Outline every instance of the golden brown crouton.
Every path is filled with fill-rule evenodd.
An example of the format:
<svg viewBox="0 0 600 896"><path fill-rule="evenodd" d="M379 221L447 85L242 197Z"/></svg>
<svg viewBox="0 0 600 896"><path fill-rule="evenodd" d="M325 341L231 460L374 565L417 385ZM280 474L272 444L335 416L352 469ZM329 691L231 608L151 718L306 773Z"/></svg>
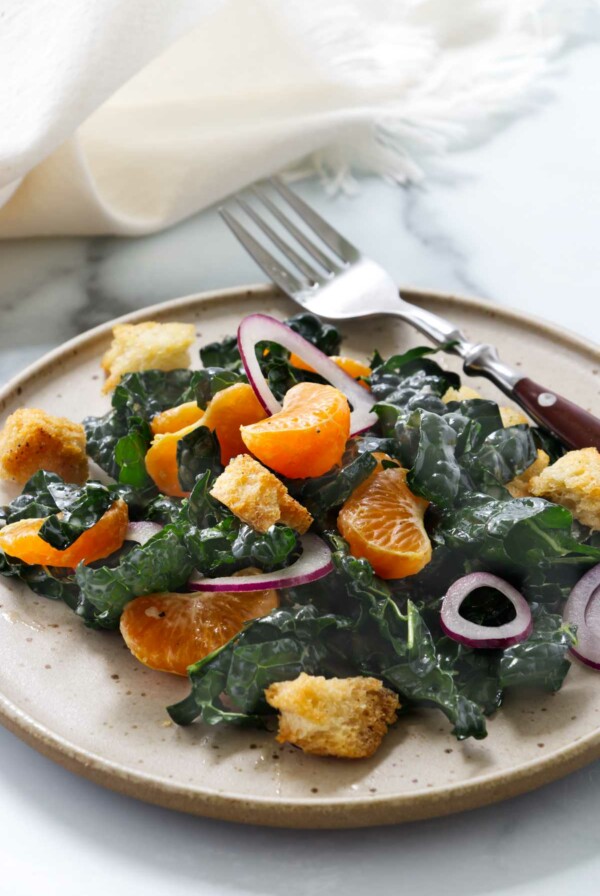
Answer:
<svg viewBox="0 0 600 896"><path fill-rule="evenodd" d="M454 401L460 401L476 399L480 399L482 396L475 390L468 386L463 385L457 389L450 386L442 397L442 402L447 403Z"/></svg>
<svg viewBox="0 0 600 896"><path fill-rule="evenodd" d="M356 677L347 679L316 677L302 673L295 680L275 683L265 691L267 702L280 711L278 742L289 742L312 754L348 758L364 758L372 755L380 745L389 725L395 722L399 701L397 695L385 688L380 680L367 677Z"/></svg>
<svg viewBox="0 0 600 896"><path fill-rule="evenodd" d="M546 498L569 509L577 520L593 529L600 529L600 454L596 448L586 448L567 453L532 479L530 483L530 493L535 496Z"/></svg>
<svg viewBox="0 0 600 896"><path fill-rule="evenodd" d="M537 459L522 473L505 485L512 497L517 498L527 497L531 495L530 489L531 481L534 477L539 475L550 464L550 459L547 453L541 449L537 449Z"/></svg>
<svg viewBox="0 0 600 896"><path fill-rule="evenodd" d="M42 469L56 473L67 481L80 484L86 481L88 474L88 462L86 454L86 440L83 426L66 418L53 416L40 409L30 408L20 408L9 416L0 434L0 477L23 484L36 472Z"/></svg>
<svg viewBox="0 0 600 896"><path fill-rule="evenodd" d="M529 419L525 416L523 412L515 408L507 406L500 406L499 409L502 422L504 428L522 424L530 425Z"/></svg>
<svg viewBox="0 0 600 896"><path fill-rule="evenodd" d="M312 524L312 517L306 509L291 497L281 481L252 457L242 454L232 459L224 471L216 480L210 494L224 504L240 519L260 532L266 532L274 523L281 522L293 528L303 535Z"/></svg>
<svg viewBox="0 0 600 896"><path fill-rule="evenodd" d="M195 339L195 328L193 324L179 323L160 323L151 321L139 324L123 324L114 326L112 343L102 360L102 367L108 377L103 388L103 392L108 392L115 388L125 373L156 369L164 371L188 367L190 363L189 348Z"/></svg>

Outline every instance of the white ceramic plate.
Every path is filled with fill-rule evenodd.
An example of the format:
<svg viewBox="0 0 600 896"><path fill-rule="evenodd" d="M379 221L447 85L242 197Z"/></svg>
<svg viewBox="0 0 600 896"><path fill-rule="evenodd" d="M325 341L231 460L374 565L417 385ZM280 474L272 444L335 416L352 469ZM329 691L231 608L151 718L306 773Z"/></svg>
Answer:
<svg viewBox="0 0 600 896"><path fill-rule="evenodd" d="M196 726L183 729L170 724L164 707L188 694L187 681L146 669L131 656L118 634L87 630L64 605L36 597L18 583L2 578L0 584L0 721L27 742L66 767L110 788L169 807L228 820L292 827L351 827L429 817L475 807L532 789L600 757L600 676L575 664L559 694L508 698L502 711L489 724L488 739L457 743L440 711L426 711L402 718L373 759L355 762L315 758L289 747L279 747L268 733ZM595 347L542 323L479 302L447 296L406 292L406 297L447 316L479 340L495 342L507 362L521 366L532 377L577 399L583 406L600 413L600 355ZM109 400L101 395L100 358L110 340L110 323L76 338L29 368L0 392L0 408L3 418L20 405L36 406L77 420L107 410ZM146 319L194 321L199 345L234 332L242 315L259 309L284 318L296 308L269 287L253 287L174 300L123 318L134 322ZM344 352L362 358L377 347L385 354L417 344L420 337L400 322L381 319L344 324ZM491 385L475 380L473 385L489 397L498 397ZM0 497L3 504L17 493L4 487Z"/></svg>

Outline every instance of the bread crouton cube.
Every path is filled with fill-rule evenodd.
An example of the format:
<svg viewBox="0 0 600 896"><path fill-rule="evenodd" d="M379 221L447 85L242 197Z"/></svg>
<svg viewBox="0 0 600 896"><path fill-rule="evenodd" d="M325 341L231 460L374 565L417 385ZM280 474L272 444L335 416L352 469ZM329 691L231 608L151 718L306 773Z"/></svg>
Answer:
<svg viewBox="0 0 600 896"><path fill-rule="evenodd" d="M193 324L181 323L161 323L150 321L139 324L120 324L113 327L113 340L102 360L102 367L108 377L102 391L109 392L117 386L122 376L127 373L153 369L166 371L190 366L189 348L195 339L195 328Z"/></svg>
<svg viewBox="0 0 600 896"><path fill-rule="evenodd" d="M507 406L500 406L499 409L502 422L504 428L519 425L530 425L530 422L523 412L515 408Z"/></svg>
<svg viewBox="0 0 600 896"><path fill-rule="evenodd" d="M578 521L593 529L600 529L600 454L597 449L592 447L568 452L530 481L530 494L539 497L544 497L569 509Z"/></svg>
<svg viewBox="0 0 600 896"><path fill-rule="evenodd" d="M345 758L365 758L371 756L378 748L390 725L395 722L399 701L397 695L383 686L380 680L368 677L355 677L346 679L317 677L302 673L294 680L272 684L265 692L267 702L280 712L277 740L281 743L289 742L312 754Z"/></svg>
<svg viewBox="0 0 600 896"><path fill-rule="evenodd" d="M449 387L442 397L442 402L447 403L454 401L458 401L458 402L466 400L479 399L482 397L477 391L468 386L463 385L457 389L453 387Z"/></svg>
<svg viewBox="0 0 600 896"><path fill-rule="evenodd" d="M82 425L63 417L57 417L36 408L20 408L9 416L0 434L0 477L24 484L33 474L42 469L60 475L65 481L80 484L86 481L88 474L88 464L85 433Z"/></svg>
<svg viewBox="0 0 600 896"><path fill-rule="evenodd" d="M550 459L547 453L541 449L538 449L536 460L522 473L506 484L506 487L513 498L519 498L531 496L530 487L532 479L540 474L550 464Z"/></svg>
<svg viewBox="0 0 600 896"><path fill-rule="evenodd" d="M277 522L282 522L302 534L307 531L312 522L312 517L307 510L290 496L282 482L272 473L250 456L242 454L232 459L222 474L216 479L210 494L226 506L241 520L260 532L265 532Z"/></svg>

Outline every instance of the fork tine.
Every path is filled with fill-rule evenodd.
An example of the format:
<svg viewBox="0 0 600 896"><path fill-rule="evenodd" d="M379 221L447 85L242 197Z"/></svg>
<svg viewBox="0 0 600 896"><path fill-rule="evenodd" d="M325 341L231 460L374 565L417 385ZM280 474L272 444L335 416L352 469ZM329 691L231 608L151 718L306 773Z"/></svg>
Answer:
<svg viewBox="0 0 600 896"><path fill-rule="evenodd" d="M312 284L322 284L325 278L320 274L308 263L283 239L270 226L244 199L238 197L237 201L246 213L257 225L263 232L296 267L303 274L307 277Z"/></svg>
<svg viewBox="0 0 600 896"><path fill-rule="evenodd" d="M332 227L298 196L294 193L276 176L269 180L273 186L284 199L293 207L296 212L312 229L343 261L352 262L359 260L361 254L357 249Z"/></svg>
<svg viewBox="0 0 600 896"><path fill-rule="evenodd" d="M266 206L271 213L283 226L325 270L332 274L339 272L339 267L293 223L275 203L270 198L265 191L255 186L252 189L253 194Z"/></svg>
<svg viewBox="0 0 600 896"><path fill-rule="evenodd" d="M266 251L229 210L225 208L220 208L219 213L232 232L265 273L286 293L295 293L300 292L305 288L287 269L280 265L276 258Z"/></svg>

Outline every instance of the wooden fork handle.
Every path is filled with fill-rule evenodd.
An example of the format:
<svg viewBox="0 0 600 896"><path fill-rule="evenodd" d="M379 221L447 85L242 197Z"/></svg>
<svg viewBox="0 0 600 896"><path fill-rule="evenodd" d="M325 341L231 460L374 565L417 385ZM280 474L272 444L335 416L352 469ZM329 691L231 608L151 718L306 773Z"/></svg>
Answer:
<svg viewBox="0 0 600 896"><path fill-rule="evenodd" d="M589 412L572 402L528 378L522 378L513 386L513 395L519 403L539 425L547 428L557 435L561 440L574 449L594 447L600 451L600 420Z"/></svg>

